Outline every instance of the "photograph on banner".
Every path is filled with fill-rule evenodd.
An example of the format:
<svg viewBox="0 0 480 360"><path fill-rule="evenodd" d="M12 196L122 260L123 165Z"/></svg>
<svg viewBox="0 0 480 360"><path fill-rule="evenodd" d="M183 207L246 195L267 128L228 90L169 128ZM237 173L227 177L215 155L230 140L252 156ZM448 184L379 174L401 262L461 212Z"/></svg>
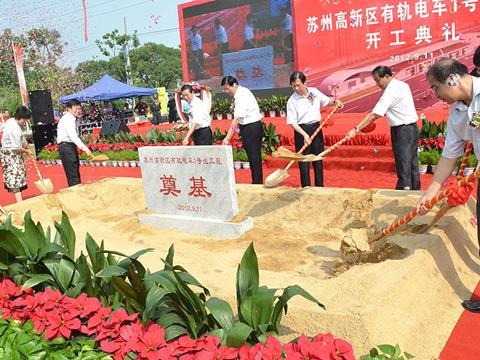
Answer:
<svg viewBox="0 0 480 360"><path fill-rule="evenodd" d="M449 56L473 68L472 58L474 51L480 44L480 3L476 0L399 0L343 1L294 0L293 4L294 24L294 32L297 56L297 67L306 74L310 85L317 87L326 95L340 98L345 104L344 112L357 112L370 111L378 100L381 94L371 75L371 71L378 65L385 65L391 68L397 78L408 83L412 91L417 109L425 109L439 102L425 80L426 71L440 56Z"/></svg>
<svg viewBox="0 0 480 360"><path fill-rule="evenodd" d="M179 6L179 15L181 35L182 55L184 62L184 81L195 81L219 90L221 79L227 75L236 77L240 84L256 90L282 88L289 87L288 76L294 69L293 22L291 4L291 0L228 0L206 1L201 0L187 3Z"/></svg>

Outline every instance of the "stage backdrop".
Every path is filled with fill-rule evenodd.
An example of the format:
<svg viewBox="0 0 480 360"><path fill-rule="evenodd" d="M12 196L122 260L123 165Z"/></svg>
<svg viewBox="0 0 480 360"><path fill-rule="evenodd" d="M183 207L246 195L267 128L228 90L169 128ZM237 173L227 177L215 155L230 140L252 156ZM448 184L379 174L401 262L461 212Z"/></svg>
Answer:
<svg viewBox="0 0 480 360"><path fill-rule="evenodd" d="M272 26L272 45L274 50L273 89L288 86L289 70L298 69L306 73L310 85L315 86L329 96L340 98L346 103L345 111L360 112L371 110L380 96L380 92L370 75L373 68L378 65L387 65L393 69L396 77L408 83L412 90L417 108L422 109L432 106L438 102L425 80L425 74L428 68L438 57L445 56L455 58L472 68L472 54L480 44L480 0L292 0L291 4L286 0L235 1L229 0L207 1L201 0L180 5L179 10L185 81L196 80L191 65L193 56L189 56L191 27L199 23L207 41L204 45L205 71L197 80L209 82L216 88L220 75L243 75L244 67L238 66L234 74L222 74L222 60L215 58L215 42L214 19L220 17L229 26L232 42L232 50L239 51L243 27L248 13L256 14L255 35L259 40ZM282 7L292 12L294 52L281 51L287 26L281 11ZM294 67L288 68L288 58L292 54L295 59ZM270 44L256 42L256 48Z"/></svg>

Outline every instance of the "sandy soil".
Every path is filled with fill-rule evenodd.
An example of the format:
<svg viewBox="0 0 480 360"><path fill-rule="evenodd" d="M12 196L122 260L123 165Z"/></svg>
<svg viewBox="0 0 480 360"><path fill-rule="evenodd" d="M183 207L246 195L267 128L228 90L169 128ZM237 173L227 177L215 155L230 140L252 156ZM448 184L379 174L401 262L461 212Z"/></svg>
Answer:
<svg viewBox="0 0 480 360"><path fill-rule="evenodd" d="M471 224L474 202L450 211L429 234L416 234L416 229L429 222L431 216L420 217L390 238L388 248L382 258L349 268L342 264L339 249L341 240L347 235L375 224L380 225L388 223L412 209L420 194L380 190L318 189L295 190L290 188L265 189L258 186L238 185L240 215L253 217L255 227L237 240L215 239L140 226L137 219L138 212L146 211L141 179L119 178L62 190L57 195L44 195L5 208L15 212L15 221L19 225L25 211L30 209L35 220L48 224L60 219L62 209L69 215L77 234L77 250L83 250L85 233L89 232L97 242L104 240L107 248L129 254L150 246L155 250L140 259L152 270L158 270L169 246L175 243L175 262L182 265L211 290L212 295L234 301L236 268L247 245L253 241L259 258L261 284L279 288L298 283L326 305L325 311L302 299L294 299L283 321L282 336L284 341L294 338L302 332L311 335L329 331L352 342L358 356L367 352L373 345L381 343L396 343L422 360L437 358L462 311L460 301L469 297L477 283L480 270L475 227Z"/></svg>

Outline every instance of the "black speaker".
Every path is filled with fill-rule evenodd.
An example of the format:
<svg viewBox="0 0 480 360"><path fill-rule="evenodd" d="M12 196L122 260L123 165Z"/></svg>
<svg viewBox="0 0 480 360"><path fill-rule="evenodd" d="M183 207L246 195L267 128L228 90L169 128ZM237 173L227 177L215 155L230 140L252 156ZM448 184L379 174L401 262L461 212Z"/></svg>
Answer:
<svg viewBox="0 0 480 360"><path fill-rule="evenodd" d="M123 120L110 120L109 121L105 121L102 125L100 135L108 136L112 135L116 135L117 133L122 132L128 133L131 131L130 130Z"/></svg>
<svg viewBox="0 0 480 360"><path fill-rule="evenodd" d="M54 142L57 134L57 123L49 123L51 124L36 125L32 126L32 131L33 139L35 150L37 154L47 145Z"/></svg>
<svg viewBox="0 0 480 360"><path fill-rule="evenodd" d="M42 124L49 124L54 122L54 115L51 94L49 90L37 90L29 92L30 104L32 113L33 125Z"/></svg>

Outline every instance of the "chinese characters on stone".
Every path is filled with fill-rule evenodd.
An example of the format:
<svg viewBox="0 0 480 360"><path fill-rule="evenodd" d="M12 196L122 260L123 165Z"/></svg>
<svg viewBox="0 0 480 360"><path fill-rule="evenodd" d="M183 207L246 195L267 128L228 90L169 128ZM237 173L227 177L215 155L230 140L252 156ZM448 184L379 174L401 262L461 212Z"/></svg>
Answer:
<svg viewBox="0 0 480 360"><path fill-rule="evenodd" d="M262 77L263 73L259 65L255 66L253 66L251 70L251 74L250 78L253 79L257 79ZM247 74L244 68L237 68L235 72L235 76L239 81L246 80L247 80Z"/></svg>
<svg viewBox="0 0 480 360"><path fill-rule="evenodd" d="M191 192L188 192L188 196L195 197L211 197L212 193L207 190L206 181L201 175L199 178L193 176L189 178L191 184L190 188ZM162 187L159 192L166 196L171 196L177 197L183 191L177 188L176 183L177 179L171 175L163 175L160 179L162 183Z"/></svg>
<svg viewBox="0 0 480 360"><path fill-rule="evenodd" d="M359 28L365 26L394 23L395 18L403 22L411 20L415 17L423 19L433 16L442 17L445 13L456 14L462 6L473 14L477 9L478 0L417 0L413 5L404 0L396 5L387 4L377 7L370 7L359 9L353 9L349 11L339 11L335 13L328 13L322 14L320 18L316 16L310 16L306 18L307 28L307 34L313 34L319 31L331 31L350 28ZM377 49L380 41L388 41L390 46L397 46L406 45L406 42L402 36L405 30L393 30L387 35L377 32L370 32L366 34L366 49ZM420 25L416 30L416 35L414 39L416 45L423 43L431 43L433 37L431 28L425 25ZM459 40L459 35L456 31L456 22L449 23L445 22L441 29L443 38L447 41Z"/></svg>

